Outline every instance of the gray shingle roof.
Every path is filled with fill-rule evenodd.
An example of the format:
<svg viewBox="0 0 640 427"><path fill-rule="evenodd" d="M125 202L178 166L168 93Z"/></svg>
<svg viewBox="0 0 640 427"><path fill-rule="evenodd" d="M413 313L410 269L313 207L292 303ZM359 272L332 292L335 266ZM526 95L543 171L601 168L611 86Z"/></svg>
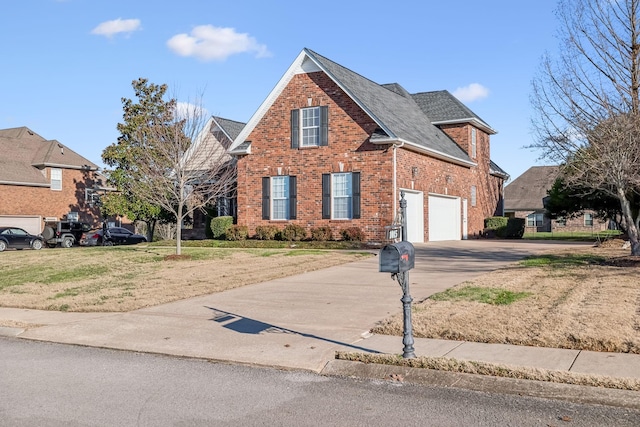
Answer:
<svg viewBox="0 0 640 427"><path fill-rule="evenodd" d="M74 169L98 170L98 166L73 151L56 140L47 140L26 127L18 128L4 129L0 130L0 150L3 154L0 158L0 181L4 182L34 185L48 185L49 181L43 172L46 166Z"/></svg>
<svg viewBox="0 0 640 427"><path fill-rule="evenodd" d="M304 50L329 73L334 80L376 120L389 137L401 139L465 162L472 162L467 153L452 140L448 135L432 124L430 120L412 98L401 95L397 84L393 85L382 86L308 49Z"/></svg>
<svg viewBox="0 0 640 427"><path fill-rule="evenodd" d="M514 180L504 188L504 202L505 210L514 211L527 211L540 210L544 209L543 198L547 197L547 191L551 188L559 173L560 169L558 166L535 166L530 168Z"/></svg>
<svg viewBox="0 0 640 427"><path fill-rule="evenodd" d="M218 124L224 131L232 142L236 138L244 127L246 123L231 120L216 116L213 116L214 119Z"/></svg>
<svg viewBox="0 0 640 427"><path fill-rule="evenodd" d="M491 129L487 123L450 93L445 90L438 91L424 92L411 95L416 102L433 123L452 122L463 122L476 120L482 124L486 128Z"/></svg>

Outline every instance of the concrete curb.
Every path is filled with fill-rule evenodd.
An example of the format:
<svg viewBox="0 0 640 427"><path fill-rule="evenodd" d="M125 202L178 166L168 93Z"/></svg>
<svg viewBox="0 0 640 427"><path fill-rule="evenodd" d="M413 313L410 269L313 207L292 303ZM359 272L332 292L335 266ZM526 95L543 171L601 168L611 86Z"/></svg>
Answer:
<svg viewBox="0 0 640 427"><path fill-rule="evenodd" d="M633 391L564 384L540 381L504 378L462 373L447 372L428 369L414 368L340 360L331 360L321 372L321 375L329 376L391 381L398 381L426 386L441 387L451 387L490 393L512 394L539 398L552 399L588 404L596 404L640 410L640 393Z"/></svg>

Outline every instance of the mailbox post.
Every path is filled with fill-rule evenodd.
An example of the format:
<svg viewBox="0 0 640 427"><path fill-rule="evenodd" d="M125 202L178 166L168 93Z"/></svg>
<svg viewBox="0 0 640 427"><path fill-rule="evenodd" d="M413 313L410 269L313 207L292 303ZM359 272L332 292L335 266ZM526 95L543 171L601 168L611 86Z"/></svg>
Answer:
<svg viewBox="0 0 640 427"><path fill-rule="evenodd" d="M403 296L401 300L403 304L403 358L415 358L414 341L412 331L411 308L412 298L409 291L409 270L414 268L415 260L415 250L412 244L406 240L407 236L406 209L407 203L404 197L404 192L401 192L400 206L402 222L402 241L387 245L382 248L379 256L380 272L390 272L392 279L397 280L403 291Z"/></svg>

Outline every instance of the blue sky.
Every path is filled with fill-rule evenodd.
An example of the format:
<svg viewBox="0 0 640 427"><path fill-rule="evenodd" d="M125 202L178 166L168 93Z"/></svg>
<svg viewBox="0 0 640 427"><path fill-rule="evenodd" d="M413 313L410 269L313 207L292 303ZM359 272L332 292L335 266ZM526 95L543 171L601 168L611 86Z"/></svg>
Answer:
<svg viewBox="0 0 640 427"><path fill-rule="evenodd" d="M492 158L515 179L531 166L545 164L536 152L523 148L532 143L530 102L531 82L538 68L542 54L556 50L556 0L517 2L512 0L388 1L324 1L320 2L250 1L156 0L152 2L112 0L26 0L3 2L0 29L2 72L0 83L0 128L26 126L47 139L56 139L102 167L101 151L118 138L116 124L122 120L122 97L134 98L131 81L143 76L156 84L166 83L181 102L202 96L203 106L212 114L239 121L247 122L303 48L308 48L380 84L398 82L411 93L445 89L453 93L499 133L491 137Z"/></svg>

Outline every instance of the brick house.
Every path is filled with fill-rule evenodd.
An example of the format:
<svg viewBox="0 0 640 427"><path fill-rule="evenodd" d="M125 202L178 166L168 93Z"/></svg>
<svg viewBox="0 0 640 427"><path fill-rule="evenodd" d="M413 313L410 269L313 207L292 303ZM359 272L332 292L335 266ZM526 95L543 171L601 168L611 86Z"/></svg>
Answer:
<svg viewBox="0 0 640 427"><path fill-rule="evenodd" d="M0 130L0 173L0 225L11 225L21 227L36 235L42 232L44 219L49 217L62 218L70 212L78 212L81 221L97 225L100 220L99 210L91 203L91 194L97 189L102 189L103 178L97 173L98 166L76 153L56 140L47 140L26 127L20 127Z"/></svg>
<svg viewBox="0 0 640 427"><path fill-rule="evenodd" d="M309 229L328 225L336 237L343 228L358 227L364 232L368 241L379 242L385 239L385 227L391 224L396 216L400 192L404 191L407 202L408 240L415 242L462 239L481 234L486 217L502 213L502 188L508 175L490 160L490 136L496 132L484 121L446 91L410 94L398 84L380 85L308 49L303 50L231 145L229 153L238 156L237 223L248 226L250 235L260 225L275 225L281 228L291 222Z"/></svg>
<svg viewBox="0 0 640 427"><path fill-rule="evenodd" d="M530 168L506 186L504 190L505 216L526 219L525 232L529 233L538 232L550 232L599 231L606 230L608 225L605 221L595 218L593 211L586 210L580 215L574 218L558 219L552 220L545 215L546 210L544 204L544 200L559 175L560 168L556 166L535 166Z"/></svg>

